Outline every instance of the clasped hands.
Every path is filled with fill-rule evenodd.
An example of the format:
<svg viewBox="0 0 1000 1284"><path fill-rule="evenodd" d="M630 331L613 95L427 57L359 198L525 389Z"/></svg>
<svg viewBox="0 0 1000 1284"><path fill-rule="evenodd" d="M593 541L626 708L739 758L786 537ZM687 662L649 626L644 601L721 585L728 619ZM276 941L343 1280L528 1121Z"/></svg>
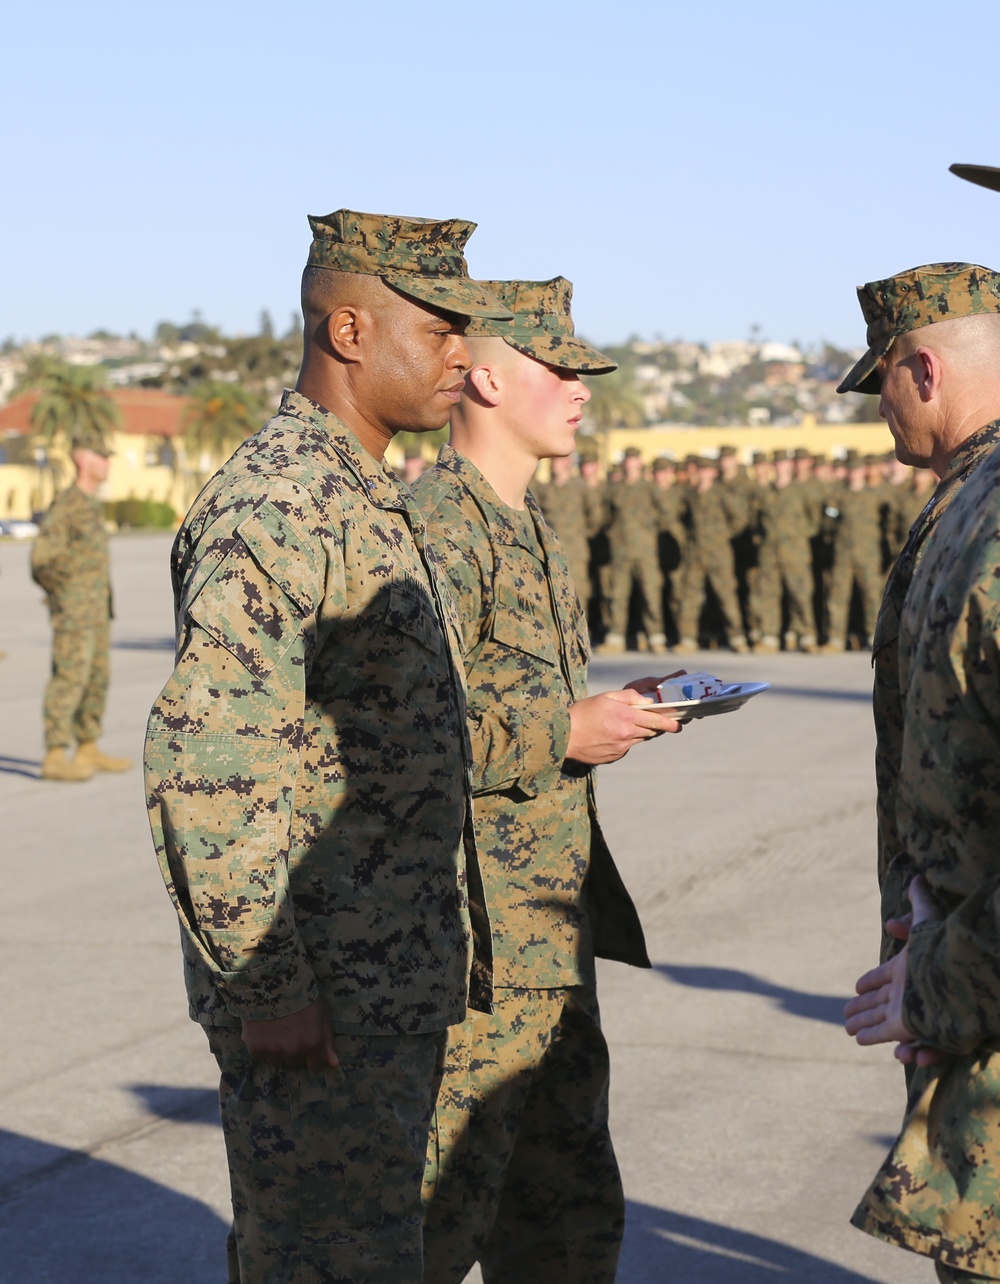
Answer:
<svg viewBox="0 0 1000 1284"><path fill-rule="evenodd" d="M895 1042L894 1056L902 1063L925 1067L939 1062L946 1054L941 1050L918 1040L904 1023L902 1009L906 975L909 936L913 927L925 922L939 921L943 916L922 876L917 875L908 883L907 894L912 908L909 914L886 922L886 931L893 937L904 942L903 949L889 960L861 976L856 984L856 996L847 1003L844 1010L846 1032L855 1038L859 1045L868 1046L886 1042Z"/></svg>

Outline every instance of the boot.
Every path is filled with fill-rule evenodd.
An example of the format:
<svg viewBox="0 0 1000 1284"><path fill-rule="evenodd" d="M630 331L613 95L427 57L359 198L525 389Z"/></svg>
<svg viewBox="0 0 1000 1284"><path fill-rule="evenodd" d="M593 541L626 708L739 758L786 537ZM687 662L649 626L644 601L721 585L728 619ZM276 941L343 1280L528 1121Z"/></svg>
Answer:
<svg viewBox="0 0 1000 1284"><path fill-rule="evenodd" d="M811 634L799 635L798 643L800 651L807 654L816 652L818 648L817 640L815 636Z"/></svg>
<svg viewBox="0 0 1000 1284"><path fill-rule="evenodd" d="M748 653L750 649L749 644L745 636L741 633L737 633L732 635L729 640L729 649L736 653Z"/></svg>
<svg viewBox="0 0 1000 1284"><path fill-rule="evenodd" d="M621 654L625 652L626 648L626 638L622 635L612 633L608 633L602 643L595 649L595 653L601 655Z"/></svg>
<svg viewBox="0 0 1000 1284"><path fill-rule="evenodd" d="M689 637L683 637L673 646L673 653L677 654L694 652L700 649L697 639Z"/></svg>
<svg viewBox="0 0 1000 1284"><path fill-rule="evenodd" d="M89 774L98 771L117 773L127 771L132 765L132 761L126 758L114 757L104 754L99 748L96 741L80 741L73 764L80 764L89 769Z"/></svg>
<svg viewBox="0 0 1000 1284"><path fill-rule="evenodd" d="M843 653L846 649L846 640L838 638L830 638L820 649L822 653L831 654L838 654Z"/></svg>
<svg viewBox="0 0 1000 1284"><path fill-rule="evenodd" d="M649 636L648 646L650 652L658 655L667 653L666 636L662 633L656 633Z"/></svg>
<svg viewBox="0 0 1000 1284"><path fill-rule="evenodd" d="M781 647L778 638L773 635L764 635L755 643L754 648L755 653L760 654L770 654L777 653Z"/></svg>
<svg viewBox="0 0 1000 1284"><path fill-rule="evenodd" d="M57 747L47 750L41 769L41 779L56 781L83 781L91 778L94 773L94 766L68 759L65 747Z"/></svg>

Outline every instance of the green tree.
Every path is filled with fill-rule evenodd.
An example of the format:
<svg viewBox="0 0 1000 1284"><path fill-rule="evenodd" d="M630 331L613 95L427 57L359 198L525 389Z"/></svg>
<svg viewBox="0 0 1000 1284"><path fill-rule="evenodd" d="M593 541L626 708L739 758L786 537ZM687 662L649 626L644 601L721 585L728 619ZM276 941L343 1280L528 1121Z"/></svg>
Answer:
<svg viewBox="0 0 1000 1284"><path fill-rule="evenodd" d="M35 391L38 395L31 411L31 427L47 446L62 445L67 451L75 433L83 429L93 430L104 440L121 425L121 413L107 388L107 371L101 366L73 366L45 357L38 357L31 362L20 382L18 392Z"/></svg>
<svg viewBox="0 0 1000 1284"><path fill-rule="evenodd" d="M645 410L643 400L630 369L621 366L617 371L585 380L592 396L583 409L587 419L599 430L620 427L639 427L645 424Z"/></svg>
<svg viewBox="0 0 1000 1284"><path fill-rule="evenodd" d="M185 446L189 456L199 456L204 452L221 461L238 445L259 428L262 415L261 408L256 398L249 390L237 383L214 380L207 380L192 389L190 404L185 415Z"/></svg>

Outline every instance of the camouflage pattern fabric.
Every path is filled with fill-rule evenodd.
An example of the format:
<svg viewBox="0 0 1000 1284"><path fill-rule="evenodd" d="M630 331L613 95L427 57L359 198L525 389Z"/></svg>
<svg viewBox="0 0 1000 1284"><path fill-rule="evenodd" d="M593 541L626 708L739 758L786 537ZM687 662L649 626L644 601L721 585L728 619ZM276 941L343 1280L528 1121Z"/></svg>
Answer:
<svg viewBox="0 0 1000 1284"><path fill-rule="evenodd" d="M500 991L494 1016L473 1015L449 1032L446 1066L432 1125L425 1178L426 1221L425 1240L426 1279L434 1284L460 1284L478 1259L485 1284L613 1284L624 1225L624 1197L608 1126L608 1052L591 986L567 990Z"/></svg>
<svg viewBox="0 0 1000 1284"><path fill-rule="evenodd" d="M455 625L410 494L365 452L340 421L298 393L286 392L278 415L243 445L204 489L174 541L173 572L179 631L177 667L152 709L147 733L146 776L151 826L161 869L182 923L189 999L194 1018L207 1024L282 1016L323 997L336 1033L414 1033L438 1029L463 1018L468 993L475 1004L489 1004L489 934L473 845L461 845L469 802L462 676L454 655Z"/></svg>
<svg viewBox="0 0 1000 1284"><path fill-rule="evenodd" d="M437 464L419 479L413 490L426 518L428 534L450 579L460 626L467 683L475 800L475 826L492 929L496 987L570 986L592 979L592 954L648 967L641 926L604 839L597 814L592 770L564 760L570 732L569 705L585 696L589 643L580 605L557 540L530 493L524 514L505 506L473 464L449 446L443 446Z"/></svg>
<svg viewBox="0 0 1000 1284"><path fill-rule="evenodd" d="M537 489L538 502L548 523L557 532L562 550L569 564L573 582L582 603L586 605L590 595L590 554L589 541L600 528L600 513L596 512L592 498L593 492L581 479L574 477L560 484L551 482Z"/></svg>
<svg viewBox="0 0 1000 1284"><path fill-rule="evenodd" d="M313 236L307 266L363 275L375 275L399 291L433 307L472 317L510 318L510 313L489 291L470 279L462 250L477 224L461 220L412 219L340 209L328 215L308 217Z"/></svg>
<svg viewBox="0 0 1000 1284"><path fill-rule="evenodd" d="M546 281L483 281L482 286L503 303L513 315L512 321L471 318L466 333L469 337L501 337L512 347L548 365L594 374L608 373L617 369L616 363L576 336L571 314L572 284L563 276Z"/></svg>
<svg viewBox="0 0 1000 1284"><path fill-rule="evenodd" d="M610 485L606 494L610 556L610 632L624 637L628 626L628 611L633 582L639 586L643 602L643 627L648 637L664 634L662 603L663 580L659 562L658 535L660 527L660 503L656 486L644 477L632 482L617 482Z"/></svg>
<svg viewBox="0 0 1000 1284"><path fill-rule="evenodd" d="M100 738L109 677L109 621L111 614L108 541L101 502L73 485L59 494L44 517L32 549L31 566L33 579L45 590L53 628L52 672L44 697L45 749L70 746L76 741L95 741Z"/></svg>
<svg viewBox="0 0 1000 1284"><path fill-rule="evenodd" d="M816 630L813 622L810 538L814 532L816 522L811 494L805 484L793 482L783 487L771 486L761 492L757 505L757 524L759 543L758 564L753 582L752 615L760 636L779 638L782 632L782 597L787 594L790 628L800 636L815 636Z"/></svg>
<svg viewBox="0 0 1000 1284"><path fill-rule="evenodd" d="M972 1284L976 1281L985 1281L997 1278L952 1269L937 1261L935 1265L937 1279L945 1284Z"/></svg>
<svg viewBox="0 0 1000 1284"><path fill-rule="evenodd" d="M739 605L729 522L723 496L714 484L706 492L691 490L688 497L689 536L682 589L679 626L682 639L697 639L702 608L706 597L706 581L717 597L728 637L742 634L742 619Z"/></svg>
<svg viewBox="0 0 1000 1284"><path fill-rule="evenodd" d="M229 1241L228 1284L421 1284L424 1279L420 1190L429 1126L445 1040L444 1032L416 1035L336 1036L340 1065L321 1072L251 1062L237 1030L210 1028L208 1039L221 1068L220 1105L230 1167L234 1225Z"/></svg>
<svg viewBox="0 0 1000 1284"><path fill-rule="evenodd" d="M664 585L662 600L665 609L675 626L679 616L680 587L683 579L687 547L687 531L685 523L687 504L686 487L676 482L668 488L657 487L656 492L659 515L658 527L659 531L658 544L659 563Z"/></svg>
<svg viewBox="0 0 1000 1284"><path fill-rule="evenodd" d="M942 1063L913 1072L902 1133L855 1215L855 1224L875 1235L942 1261L947 1267L1000 1278L1000 1052L1000 922L997 911L996 835L1000 824L1000 586L1000 452L994 444L956 490L917 560L905 599L899 633L899 669L903 716L902 752L896 798L899 843L911 870L924 876L945 918L916 927L910 937L903 1015L913 1034L950 1054Z"/></svg>
<svg viewBox="0 0 1000 1284"><path fill-rule="evenodd" d="M877 396L882 383L876 366L899 335L939 322L975 315L1000 312L1000 274L980 266L956 262L945 262L918 267L860 287L857 292L867 329L868 350L845 377L837 388L838 394L853 390Z"/></svg>
<svg viewBox="0 0 1000 1284"><path fill-rule="evenodd" d="M906 544L889 575L876 624L872 650L874 677L873 709L876 734L875 771L877 790L878 879L882 897L881 921L907 913L909 906L904 891L914 872L900 842L896 822L896 789L902 758L903 714L899 674L899 626L904 603L914 569L922 556L929 535L962 486L1000 439L1000 420L971 435L956 452L947 471L911 527ZM901 948L899 942L883 933L882 961Z"/></svg>
<svg viewBox="0 0 1000 1284"><path fill-rule="evenodd" d="M109 680L110 632L108 619L79 622L55 610L52 614L53 636L51 676L46 686L43 711L45 750L60 747L68 748L75 742L97 741L101 735Z"/></svg>
<svg viewBox="0 0 1000 1284"><path fill-rule="evenodd" d="M882 541L884 496L879 488L868 487L855 491L845 487L835 494L833 501L839 512L834 543L834 562L828 598L829 635L832 639L846 640L850 603L853 586L856 581L861 593L865 634L870 637L873 633L884 583Z"/></svg>

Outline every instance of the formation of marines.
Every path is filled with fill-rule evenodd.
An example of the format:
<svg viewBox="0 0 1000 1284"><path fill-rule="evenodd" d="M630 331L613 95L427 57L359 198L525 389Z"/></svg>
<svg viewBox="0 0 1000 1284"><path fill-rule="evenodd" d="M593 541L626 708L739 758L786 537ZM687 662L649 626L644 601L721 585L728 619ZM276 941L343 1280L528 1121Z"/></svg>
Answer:
<svg viewBox="0 0 1000 1284"><path fill-rule="evenodd" d="M717 457L655 458L647 471L634 445L602 478L595 447L585 439L580 443L578 472L568 459L552 460L552 479L534 488L544 513L565 546L600 654L621 653L632 643L653 653L694 651L703 645L721 645L738 652L839 651L870 646L884 580L934 485L930 470L901 467L894 456L861 456L851 451L834 461L800 448L753 454L749 468L739 461L735 448L723 445Z"/></svg>

